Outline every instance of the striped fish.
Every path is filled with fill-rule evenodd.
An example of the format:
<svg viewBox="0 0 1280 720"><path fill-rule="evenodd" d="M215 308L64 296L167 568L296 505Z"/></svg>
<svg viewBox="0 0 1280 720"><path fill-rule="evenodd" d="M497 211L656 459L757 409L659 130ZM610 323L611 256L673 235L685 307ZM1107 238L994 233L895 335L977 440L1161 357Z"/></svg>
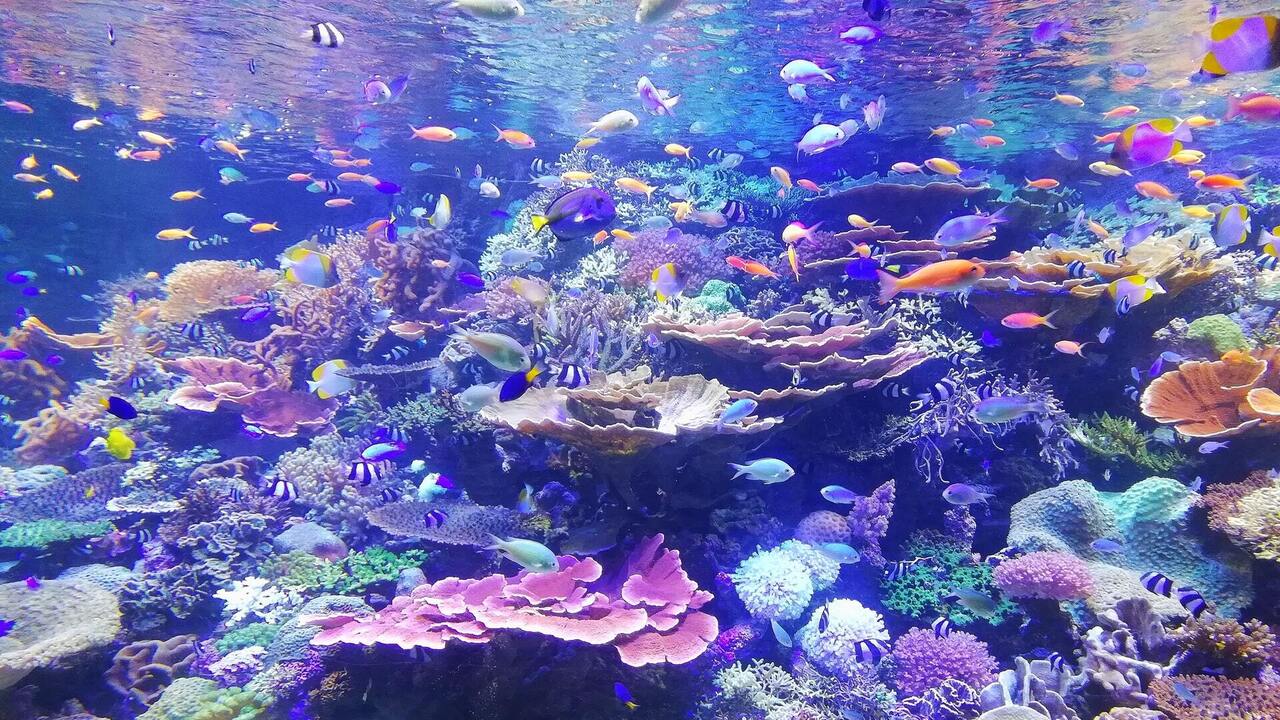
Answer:
<svg viewBox="0 0 1280 720"><path fill-rule="evenodd" d="M853 314L836 314L824 309L811 314L811 322L816 327L827 329L839 325L846 325L851 324L854 318Z"/></svg>
<svg viewBox="0 0 1280 720"><path fill-rule="evenodd" d="M307 32L303 34L304 39L309 38L312 43L323 47L338 48L344 44L346 36L331 22L326 21L312 24Z"/></svg>
<svg viewBox="0 0 1280 720"><path fill-rule="evenodd" d="M953 624L947 617L939 617L930 624L936 638L941 639L948 637L953 629Z"/></svg>
<svg viewBox="0 0 1280 720"><path fill-rule="evenodd" d="M885 581L891 582L903 577L909 570L912 567L919 563L924 562L927 558L914 558L910 560L902 560L894 562L887 567L885 573Z"/></svg>
<svg viewBox="0 0 1280 720"><path fill-rule="evenodd" d="M1069 277L1079 279L1086 277L1089 273L1087 266L1082 260L1072 260L1066 267Z"/></svg>
<svg viewBox="0 0 1280 720"><path fill-rule="evenodd" d="M1053 652L1046 658L1052 670L1059 672L1066 672L1066 660L1059 652Z"/></svg>
<svg viewBox="0 0 1280 720"><path fill-rule="evenodd" d="M203 323L196 321L191 321L181 325L179 329L180 334L185 338L193 342L198 342L206 336L206 329Z"/></svg>
<svg viewBox="0 0 1280 720"><path fill-rule="evenodd" d="M818 633L825 633L829 625L829 611L828 606L824 605L818 619Z"/></svg>
<svg viewBox="0 0 1280 720"><path fill-rule="evenodd" d="M909 407L913 412L948 400L954 396L959 384L951 378L944 378L934 384L927 391L917 395L917 400Z"/></svg>
<svg viewBox="0 0 1280 720"><path fill-rule="evenodd" d="M268 495L282 500L288 502L297 498L298 494L296 486L292 481L281 479L276 479L269 490Z"/></svg>
<svg viewBox="0 0 1280 720"><path fill-rule="evenodd" d="M1274 256L1267 254L1263 254L1256 259L1255 263L1258 268L1264 270L1276 270L1280 265L1280 257Z"/></svg>
<svg viewBox="0 0 1280 720"><path fill-rule="evenodd" d="M886 385L881 393L884 397L896 399L906 397L912 392L908 386L895 382Z"/></svg>
<svg viewBox="0 0 1280 720"><path fill-rule="evenodd" d="M722 149L714 148L707 152L707 157L712 161L718 163L722 161L726 154Z"/></svg>
<svg viewBox="0 0 1280 720"><path fill-rule="evenodd" d="M401 359L409 354L410 350L407 346L401 345L395 345L387 352L382 354L383 359L393 361Z"/></svg>
<svg viewBox="0 0 1280 720"><path fill-rule="evenodd" d="M534 175L546 175L550 169L549 164L544 160L540 158L534 158L530 164L530 169Z"/></svg>
<svg viewBox="0 0 1280 720"><path fill-rule="evenodd" d="M876 664L887 654L889 647L885 641L877 639L865 639L857 641L854 645L854 650L855 660L860 663L865 663Z"/></svg>
<svg viewBox="0 0 1280 720"><path fill-rule="evenodd" d="M573 389L590 382L590 376L587 370L575 364L568 363L561 366L556 378L556 385Z"/></svg>
<svg viewBox="0 0 1280 720"><path fill-rule="evenodd" d="M1143 587L1150 592L1168 597L1173 597L1175 584L1173 580L1167 576L1158 572L1151 571L1143 574L1140 578Z"/></svg>
<svg viewBox="0 0 1280 720"><path fill-rule="evenodd" d="M424 524L427 529L434 529L439 527L448 519L448 514L442 510L437 509L429 511L424 514Z"/></svg>
<svg viewBox="0 0 1280 720"><path fill-rule="evenodd" d="M1175 592L1176 599L1193 617L1198 619L1204 612L1208 610L1208 604L1200 593L1196 590L1190 587L1178 587Z"/></svg>
<svg viewBox="0 0 1280 720"><path fill-rule="evenodd" d="M232 487L230 491L227 494L227 499L234 503L241 503L244 499L243 491L238 487Z"/></svg>
<svg viewBox="0 0 1280 720"><path fill-rule="evenodd" d="M135 544L145 544L154 538L154 533L152 530L145 528L138 528L129 532L128 536Z"/></svg>
<svg viewBox="0 0 1280 720"><path fill-rule="evenodd" d="M1108 264L1115 264L1121 256L1120 252L1114 249L1106 249L1103 254L1103 261Z"/></svg>
<svg viewBox="0 0 1280 720"><path fill-rule="evenodd" d="M728 200L720 210L720 212L730 223L745 223L748 219L748 213L746 204L738 200Z"/></svg>
<svg viewBox="0 0 1280 720"><path fill-rule="evenodd" d="M382 477L382 470L379 463L372 462L365 460L356 460L352 464L347 478L352 481L359 480L362 486L369 486L373 480L380 480Z"/></svg>
<svg viewBox="0 0 1280 720"><path fill-rule="evenodd" d="M400 493L396 488L387 487L380 490L380 496L384 503L392 503L398 501L401 497Z"/></svg>

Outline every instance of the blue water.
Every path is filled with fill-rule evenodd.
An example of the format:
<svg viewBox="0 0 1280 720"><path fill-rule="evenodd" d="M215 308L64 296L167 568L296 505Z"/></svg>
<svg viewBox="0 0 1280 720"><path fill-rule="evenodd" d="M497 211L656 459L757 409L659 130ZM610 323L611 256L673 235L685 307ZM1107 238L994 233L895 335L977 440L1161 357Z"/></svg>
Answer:
<svg viewBox="0 0 1280 720"><path fill-rule="evenodd" d="M646 24L631 3L534 2L503 18L442 3L59 2L0 6L0 158L28 176L0 181L0 624L0 718L549 718L956 719L1030 717L1035 702L1057 720L1156 709L1167 717L1276 717L1277 454L1279 161L1275 146L1280 69L1200 76L1210 21L1268 12L1257 2L896 1L878 23L873 3L692 0ZM1185 153L1132 169L1098 137L1163 117L1191 133ZM821 153L801 152L800 138L825 122L848 135ZM642 76L680 101L655 115L636 94ZM799 59L831 75L788 86L779 71ZM595 120L625 110L639 123L617 132L587 132ZM321 21L341 30L341 47L322 47L302 36ZM884 34L862 47L839 38L858 23ZM1255 93L1263 107L1228 119L1228 105ZM406 86L389 102L366 89L397 78ZM449 143L412 138L411 127L451 131ZM502 141L498 129L528 133L535 148ZM1116 662L1145 668L1119 681L1105 673ZM991 230L948 235L963 216ZM568 203L587 191L608 210ZM1032 672L1043 682L1001 699Z"/></svg>

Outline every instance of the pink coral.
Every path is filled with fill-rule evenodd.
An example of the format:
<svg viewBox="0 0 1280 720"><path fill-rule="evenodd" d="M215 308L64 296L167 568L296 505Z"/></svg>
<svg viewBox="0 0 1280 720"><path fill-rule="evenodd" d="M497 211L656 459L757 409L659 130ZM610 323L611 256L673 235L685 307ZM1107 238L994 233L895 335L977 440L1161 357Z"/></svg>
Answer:
<svg viewBox="0 0 1280 720"><path fill-rule="evenodd" d="M325 628L312 640L317 645L350 644L394 644L406 649L418 647L441 650L451 640L470 643L487 643L501 630L515 630L596 645L613 645L624 663L635 667L662 662L681 664L697 658L718 635L718 621L712 616L698 611L713 595L697 588L684 571L677 551L661 549L662 534L645 539L628 558L624 582L616 588L601 580L604 571L594 559L562 556L555 572L534 574L523 571L513 577L493 575L477 579L448 578L415 588L410 596L397 597L389 607L370 615L341 614L306 618L305 622Z"/></svg>
<svg viewBox="0 0 1280 720"><path fill-rule="evenodd" d="M200 412L214 412L226 404L241 411L244 422L258 426L266 433L282 437L291 437L303 430L315 431L328 425L337 407L333 400L322 400L311 394L288 390L288 380L269 367L249 363L233 358L195 356L165 362L167 368L188 375L188 383L176 389L168 399L169 404Z"/></svg>
<svg viewBox="0 0 1280 720"><path fill-rule="evenodd" d="M892 653L896 669L896 683L899 690L907 695L919 695L940 685L949 678L953 678L975 689L982 689L993 680L997 662L991 655L986 644L967 632L953 631L946 637L939 637L929 628L914 628L898 638L894 645Z"/></svg>
<svg viewBox="0 0 1280 720"><path fill-rule="evenodd" d="M822 510L813 512L808 515L799 522L795 531L795 539L813 545L828 543L849 543L851 536L849 528L843 516L831 511Z"/></svg>
<svg viewBox="0 0 1280 720"><path fill-rule="evenodd" d="M1040 598L1056 600L1082 599L1090 595L1093 589L1091 575L1085 563L1073 554L1060 552L1042 551L1033 552L1018 558L1001 562L994 571L994 580L998 587L1010 596L1018 598Z"/></svg>

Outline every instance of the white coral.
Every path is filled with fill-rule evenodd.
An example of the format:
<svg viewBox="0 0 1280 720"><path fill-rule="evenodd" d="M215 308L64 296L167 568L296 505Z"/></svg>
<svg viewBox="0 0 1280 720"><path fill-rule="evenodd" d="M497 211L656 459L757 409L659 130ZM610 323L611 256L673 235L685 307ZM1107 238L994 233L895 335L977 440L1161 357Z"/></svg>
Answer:
<svg viewBox="0 0 1280 720"><path fill-rule="evenodd" d="M223 613L228 626L239 624L250 617L254 617L263 622L277 624L287 620L302 601L301 596L295 592L282 590L274 586L269 586L266 579L258 577L248 577L242 580L233 581L233 588L216 591L215 596L226 603Z"/></svg>

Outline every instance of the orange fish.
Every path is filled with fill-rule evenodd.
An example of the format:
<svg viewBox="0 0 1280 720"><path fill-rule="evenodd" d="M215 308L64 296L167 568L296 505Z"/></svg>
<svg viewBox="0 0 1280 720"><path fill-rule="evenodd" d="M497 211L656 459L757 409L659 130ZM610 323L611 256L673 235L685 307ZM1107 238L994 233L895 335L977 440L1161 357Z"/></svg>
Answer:
<svg viewBox="0 0 1280 720"><path fill-rule="evenodd" d="M1189 170L1187 175L1189 179L1196 180L1198 181L1206 176L1206 171L1199 169L1193 169Z"/></svg>
<svg viewBox="0 0 1280 720"><path fill-rule="evenodd" d="M1054 348L1061 353L1083 357L1083 347L1092 343L1081 343L1071 340L1061 340L1055 343Z"/></svg>
<svg viewBox="0 0 1280 720"><path fill-rule="evenodd" d="M901 292L928 293L939 293L963 290L973 285L985 275L985 268L971 261L962 259L950 259L926 265L901 278L897 277L882 269L877 269L880 284L879 301L882 305Z"/></svg>
<svg viewBox="0 0 1280 720"><path fill-rule="evenodd" d="M606 241L609 237L608 231L604 230L599 230L593 238L593 242L595 245L599 245Z"/></svg>
<svg viewBox="0 0 1280 720"><path fill-rule="evenodd" d="M1054 310L1047 315L1043 316L1033 312L1019 312L1010 314L1001 319L1001 323L1004 327L1015 329L1029 329L1042 326L1054 329L1057 327L1051 323L1051 319L1058 310Z"/></svg>
<svg viewBox="0 0 1280 720"><path fill-rule="evenodd" d="M1165 186L1155 181L1141 181L1134 184L1135 190L1141 195L1150 199L1165 200L1174 200L1178 197Z"/></svg>
<svg viewBox="0 0 1280 720"><path fill-rule="evenodd" d="M978 138L974 143L983 148L997 147L1005 145L1006 141L1002 137L995 135L985 135Z"/></svg>
<svg viewBox="0 0 1280 720"><path fill-rule="evenodd" d="M1109 231L1101 224L1094 220L1090 219L1087 224L1087 228L1098 238L1104 240L1110 237Z"/></svg>
<svg viewBox="0 0 1280 720"><path fill-rule="evenodd" d="M1103 119L1111 119L1130 116L1139 112L1141 109L1133 105L1121 105L1102 113Z"/></svg>
<svg viewBox="0 0 1280 720"><path fill-rule="evenodd" d="M794 182L797 186L816 193L821 192L821 188L814 181L807 179L799 179Z"/></svg>
<svg viewBox="0 0 1280 720"><path fill-rule="evenodd" d="M955 134L957 128L950 126L939 126L941 127L931 128L930 137L939 137L944 138L949 137Z"/></svg>
<svg viewBox="0 0 1280 720"><path fill-rule="evenodd" d="M1218 120L1206 117L1202 115L1195 115L1186 119L1186 122L1189 127L1196 129L1216 126L1220 123Z"/></svg>
<svg viewBox="0 0 1280 720"><path fill-rule="evenodd" d="M495 142L506 142L509 146L519 149L533 149L536 145L534 139L526 133L518 130L500 128L495 125L494 127L497 132Z"/></svg>
<svg viewBox="0 0 1280 720"><path fill-rule="evenodd" d="M448 128L437 126L431 126L415 128L410 123L410 127L413 133L412 137L415 138L433 142L451 142L457 138L456 132Z"/></svg>
<svg viewBox="0 0 1280 720"><path fill-rule="evenodd" d="M308 173L295 172L288 175L287 178L290 181L297 182L312 181L313 179L312 175Z"/></svg>
<svg viewBox="0 0 1280 720"><path fill-rule="evenodd" d="M129 155L130 159L147 162L158 160L161 156L161 151L157 150L134 150Z"/></svg>
<svg viewBox="0 0 1280 720"><path fill-rule="evenodd" d="M1212 175L1205 175L1196 181L1196 187L1203 189L1218 191L1237 190L1242 190L1256 176L1250 176L1242 179L1229 174L1216 174Z"/></svg>
<svg viewBox="0 0 1280 720"><path fill-rule="evenodd" d="M353 172L342 172L337 177L338 180L346 182L364 182L368 176L367 175Z"/></svg>
<svg viewBox="0 0 1280 720"><path fill-rule="evenodd" d="M979 118L972 118L970 122L976 127L987 129L994 127L996 123L990 119L978 117Z"/></svg>
<svg viewBox="0 0 1280 720"><path fill-rule="evenodd" d="M775 278L779 277L776 273L758 261L749 260L736 256L731 256L725 259L729 265L735 268L743 271L753 276Z"/></svg>
<svg viewBox="0 0 1280 720"><path fill-rule="evenodd" d="M1023 178L1026 182L1026 187L1038 189L1052 189L1059 186L1060 182L1052 178L1042 178L1034 180Z"/></svg>
<svg viewBox="0 0 1280 720"><path fill-rule="evenodd" d="M1118 139L1121 133L1118 131L1099 136L1094 136L1095 144L1112 144Z"/></svg>

